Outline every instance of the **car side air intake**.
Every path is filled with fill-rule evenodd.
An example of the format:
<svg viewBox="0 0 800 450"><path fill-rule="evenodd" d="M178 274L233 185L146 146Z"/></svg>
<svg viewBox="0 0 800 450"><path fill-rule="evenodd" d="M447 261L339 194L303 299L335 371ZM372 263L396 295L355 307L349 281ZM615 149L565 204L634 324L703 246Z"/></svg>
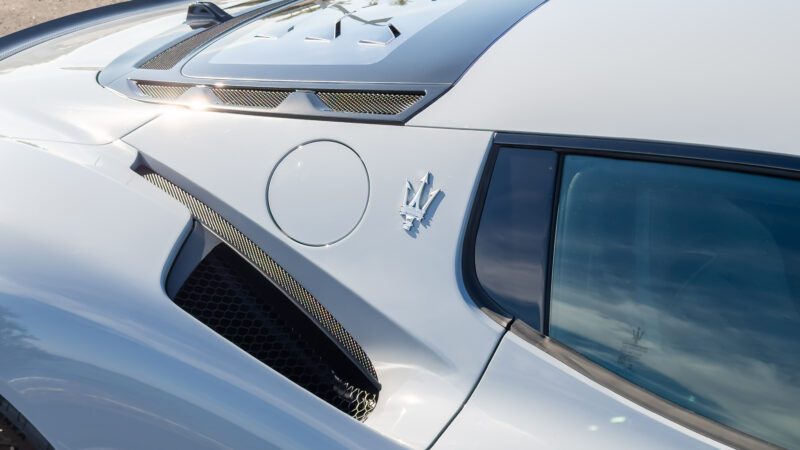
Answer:
<svg viewBox="0 0 800 450"><path fill-rule="evenodd" d="M175 260L167 280L167 293L178 306L214 331L274 370L333 406L359 420L364 420L375 407L380 387L374 367L364 350L334 316L308 291L262 249L227 220L196 197L145 166L136 170L146 179L186 206L194 218L194 227Z"/></svg>

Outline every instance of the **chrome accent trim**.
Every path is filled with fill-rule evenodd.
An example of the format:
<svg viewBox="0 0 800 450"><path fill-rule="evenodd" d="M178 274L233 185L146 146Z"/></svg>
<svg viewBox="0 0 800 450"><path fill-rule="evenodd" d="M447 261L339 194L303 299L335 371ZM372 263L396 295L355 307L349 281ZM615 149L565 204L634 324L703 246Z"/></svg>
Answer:
<svg viewBox="0 0 800 450"><path fill-rule="evenodd" d="M400 214L403 218L402 228L407 231L413 231L415 224L421 224L425 218L426 212L441 191L440 189L432 189L429 185L431 177L430 171L425 174L420 180L420 183L416 191L410 181L406 180L403 195L403 201L399 210ZM423 193L427 186L428 195L425 200L422 199Z"/></svg>

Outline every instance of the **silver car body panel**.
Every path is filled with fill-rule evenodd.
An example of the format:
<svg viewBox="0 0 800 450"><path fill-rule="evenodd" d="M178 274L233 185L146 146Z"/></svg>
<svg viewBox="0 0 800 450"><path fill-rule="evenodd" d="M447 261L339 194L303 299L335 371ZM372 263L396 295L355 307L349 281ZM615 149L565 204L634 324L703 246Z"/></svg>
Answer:
<svg viewBox="0 0 800 450"><path fill-rule="evenodd" d="M100 83L122 94L141 101L190 105L199 101L214 109L272 115L403 123L447 90L488 47L512 26L545 1L507 0L500 6L490 0L418 0L406 2L372 1L304 1L262 2L242 12L228 22L203 30L193 30L182 24L123 54L99 73ZM376 114L359 110L336 110L309 93L328 91L391 94L417 93L421 99L403 111L393 114ZM289 100L270 108L226 104L207 90L221 87L292 91ZM201 91L174 99L153 98L136 87L137 83L154 83L165 86L199 87Z"/></svg>
<svg viewBox="0 0 800 450"><path fill-rule="evenodd" d="M462 240L481 171L495 132L545 133L680 142L797 155L800 73L795 56L800 8L795 2L741 3L675 1L647 7L632 1L559 0L541 5L481 54L446 77L399 77L399 82L438 82L440 97L401 126L230 114L132 100L117 89L146 50L153 53L185 33L183 12L143 18L131 26L115 21L51 40L0 62L0 166L5 170L0 205L0 392L57 448L308 448L491 447L503 445L526 448L715 447L723 446L634 404L506 331L471 302L461 278ZM166 274L191 225L188 210L131 170L144 161L229 218L263 247L341 321L374 361L383 388L376 408L363 425L308 393L181 311L163 291ZM318 140L340 141L359 155L369 176L369 195L363 217L347 237L328 246L310 247L288 238L269 216L267 181L276 164L297 145ZM398 209L405 180L417 180L428 172L442 193L412 235L402 229ZM313 89L327 86L324 80L273 81ZM225 78L210 65L194 67L192 74ZM400 86L345 79L366 90ZM310 180L296 194L325 188ZM269 80L236 80L241 85L265 86Z"/></svg>

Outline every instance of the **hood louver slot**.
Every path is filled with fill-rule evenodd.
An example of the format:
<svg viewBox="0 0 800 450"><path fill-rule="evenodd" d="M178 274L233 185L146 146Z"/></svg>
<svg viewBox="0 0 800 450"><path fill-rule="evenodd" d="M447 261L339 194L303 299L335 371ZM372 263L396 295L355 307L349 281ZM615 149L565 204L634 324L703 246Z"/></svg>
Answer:
<svg viewBox="0 0 800 450"><path fill-rule="evenodd" d="M342 112L366 114L387 115L396 115L402 113L425 96L421 93L394 93L374 92L320 91L316 94L321 101L333 111Z"/></svg>
<svg viewBox="0 0 800 450"><path fill-rule="evenodd" d="M236 85L228 85L221 82L202 84L174 83L133 79L128 84L135 86L138 91L137 99L162 103L166 102L186 106L207 108L219 111L232 111L256 114L276 114L306 117L319 117L362 118L374 116L374 120L403 120L411 109L417 106L426 96L426 92L380 91L330 91L299 89L291 89L280 87L255 87ZM191 98L181 98L189 90Z"/></svg>
<svg viewBox="0 0 800 450"><path fill-rule="evenodd" d="M202 248L210 248L198 262L195 250L181 250L167 280L167 291L179 307L254 357L323 400L359 420L364 420L376 405L380 387L373 364L362 348L330 312L309 292L256 244L215 211L195 197L146 167L137 170L143 177L186 206L196 221L195 230L183 247L191 247L195 239L200 239Z"/></svg>
<svg viewBox="0 0 800 450"><path fill-rule="evenodd" d="M101 70L97 77L99 84L135 100L160 102L169 101L142 95L131 80L192 85L185 106L200 109L307 119L402 125L448 91L493 43L546 0L509 0L499 9L494 1L468 1L418 0L412 1L250 0L241 2L226 2L220 9L203 0L191 6L185 24L172 27L125 52ZM286 100L274 107L276 99L251 99L259 91L291 91ZM252 89L234 96L232 92L222 92L216 97L211 91L214 87ZM452 30L463 30L462 37Z"/></svg>
<svg viewBox="0 0 800 450"><path fill-rule="evenodd" d="M191 36L164 50L138 66L143 69L160 70L168 70L173 68L182 60L196 49L210 42L225 33L248 21L266 13L290 3L289 1L282 1L265 6L235 17Z"/></svg>
<svg viewBox="0 0 800 450"><path fill-rule="evenodd" d="M164 100L176 100L188 90L192 86L185 85L161 84L136 82L136 84L139 89L144 95L155 99Z"/></svg>
<svg viewBox="0 0 800 450"><path fill-rule="evenodd" d="M214 94L225 106L256 108L273 109L279 106L289 95L291 91L270 90L256 89L230 88L211 88Z"/></svg>

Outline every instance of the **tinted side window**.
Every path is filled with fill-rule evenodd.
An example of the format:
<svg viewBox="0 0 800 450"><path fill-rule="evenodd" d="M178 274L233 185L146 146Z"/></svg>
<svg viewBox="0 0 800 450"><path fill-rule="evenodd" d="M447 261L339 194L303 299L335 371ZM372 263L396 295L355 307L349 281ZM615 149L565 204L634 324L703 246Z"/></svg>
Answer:
<svg viewBox="0 0 800 450"><path fill-rule="evenodd" d="M755 175L674 165L576 156L567 156L564 165L557 224L552 283L550 326L551 336L621 376L682 407L752 435L788 448L800 448L800 243L800 182Z"/></svg>
<svg viewBox="0 0 800 450"><path fill-rule="evenodd" d="M557 154L549 151L535 151L502 147L497 155L475 242L475 268L478 281L489 296L510 314L524 321L536 329L541 329L541 324L551 223L551 214Z"/></svg>

